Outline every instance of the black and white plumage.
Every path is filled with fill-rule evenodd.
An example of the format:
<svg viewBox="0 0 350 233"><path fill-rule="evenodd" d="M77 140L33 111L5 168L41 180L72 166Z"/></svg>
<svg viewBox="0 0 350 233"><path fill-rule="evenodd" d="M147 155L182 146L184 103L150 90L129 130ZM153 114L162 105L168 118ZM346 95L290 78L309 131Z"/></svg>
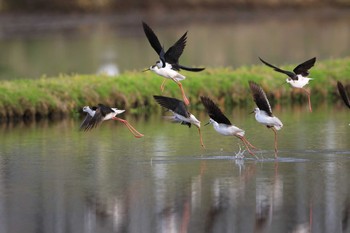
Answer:
<svg viewBox="0 0 350 233"><path fill-rule="evenodd" d="M181 69L194 72L198 72L203 70L206 68L193 68L184 66L179 64L179 58L182 54L186 45L187 36L187 32L172 46L165 52L164 48L161 45L156 35L150 27L144 22L142 22L144 31L149 42L153 48L159 56L159 59L156 64L145 70L144 71L150 70L159 75L166 78L162 83L160 87L161 91L163 92L166 79L170 79L174 81L179 87L181 91L183 99L186 105L189 105L189 101L186 96L180 81L184 80L186 77L178 72Z"/></svg>
<svg viewBox="0 0 350 233"><path fill-rule="evenodd" d="M98 107L94 106L90 108L89 106L84 106L83 108L83 112L86 112L86 115L84 119L79 128L81 130L87 131L91 129L92 129L90 123L91 120L95 114L97 108Z"/></svg>
<svg viewBox="0 0 350 233"><path fill-rule="evenodd" d="M200 141L201 145L203 148L205 147L203 143L200 128L200 124L201 122L192 114L188 111L186 106L184 102L175 98L167 97L163 96L159 96L153 95L154 98L158 104L172 112L173 116L169 117L173 122L177 122L186 125L191 126L191 124L195 125L198 129L198 130L200 137Z"/></svg>
<svg viewBox="0 0 350 233"><path fill-rule="evenodd" d="M277 135L276 130L280 130L283 126L282 122L275 116L272 114L272 110L269 102L265 92L264 91L259 85L252 81L249 81L249 85L251 90L254 101L255 102L257 106L252 113L255 112L255 119L260 123L272 129L275 135L275 156L277 159Z"/></svg>
<svg viewBox="0 0 350 233"><path fill-rule="evenodd" d="M344 102L346 106L350 108L350 101L349 96L348 96L345 88L341 82L339 80L337 83L338 90L340 95Z"/></svg>
<svg viewBox="0 0 350 233"><path fill-rule="evenodd" d="M166 63L170 64L172 69L178 71L181 69L194 72L198 72L203 70L206 68L197 68L187 67L179 64L179 59L183 52L186 45L187 39L187 32L186 32L176 41L174 45L173 45L164 53L163 47L162 46L158 38L151 28L144 22L142 22L143 28L147 38L152 47L160 57L160 62L158 67L160 68L164 68L166 66L163 61L167 62ZM162 56L162 49L164 54Z"/></svg>
<svg viewBox="0 0 350 233"><path fill-rule="evenodd" d="M287 75L288 77L285 81L290 84L292 87L296 88L300 88L304 90L306 92L308 96L309 106L310 111L312 111L310 96L310 92L305 89L304 88L305 84L306 86L312 78L308 78L309 72L309 71L314 65L316 61L316 57L310 59L300 64L293 69L293 71L294 72L281 69L265 61L261 58L259 57L260 61L264 63L266 65L272 68L276 71Z"/></svg>
<svg viewBox="0 0 350 233"><path fill-rule="evenodd" d="M231 124L230 120L226 117L215 103L208 97L201 96L201 101L205 108L210 118L210 120L208 124L212 124L215 130L220 134L226 136L235 136L241 139L249 153L255 156L253 152L251 151L249 147L250 147L254 149L256 148L244 137L245 133L245 131Z"/></svg>
<svg viewBox="0 0 350 233"><path fill-rule="evenodd" d="M95 106L91 108L89 106L85 106L83 109L84 112L87 112L87 115L80 127L80 130L88 131L96 127L104 121L112 119L119 114L123 113L126 110L120 110L116 108L111 108L106 106L102 104L98 104L97 108L96 106Z"/></svg>
<svg viewBox="0 0 350 233"><path fill-rule="evenodd" d="M97 108L96 106L90 108L89 106L84 106L83 111L87 113L87 114L85 118L80 127L80 130L87 131L91 130L99 125L104 121L109 120L117 120L125 124L129 130L134 136L138 138L144 136L135 129L125 120L121 119L117 117L116 116L126 111L115 108L111 108L102 104L98 104Z"/></svg>

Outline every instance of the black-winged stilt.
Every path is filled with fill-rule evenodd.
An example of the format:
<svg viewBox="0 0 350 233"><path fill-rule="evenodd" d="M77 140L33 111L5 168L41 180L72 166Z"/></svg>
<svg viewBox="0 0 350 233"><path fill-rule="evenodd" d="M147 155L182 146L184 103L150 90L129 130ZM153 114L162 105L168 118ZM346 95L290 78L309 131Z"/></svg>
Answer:
<svg viewBox="0 0 350 233"><path fill-rule="evenodd" d="M338 90L340 94L340 95L344 102L346 106L348 106L350 109L350 100L343 85L339 80L337 83Z"/></svg>
<svg viewBox="0 0 350 233"><path fill-rule="evenodd" d="M182 123L180 124L186 125L191 128L191 124L195 125L198 129L199 134L200 138L200 143L203 148L205 148L204 143L203 145L202 137L200 129L200 121L192 114L188 111L184 102L175 98L167 97L163 96L159 96L153 95L154 98L158 104L172 112L173 116L169 117L173 122Z"/></svg>
<svg viewBox="0 0 350 233"><path fill-rule="evenodd" d="M198 72L203 70L206 68L197 68L187 67L179 64L179 57L181 56L186 45L187 36L187 32L183 34L183 36L172 46L165 52L158 39L156 35L150 27L144 22L142 22L144 31L150 44L159 56L160 60L156 62L157 63L144 71L150 70L161 76L168 79L172 79L176 83L177 83L182 93L183 99L187 106L189 102L184 92L182 85L180 81L186 78L186 77L178 72L181 69L194 72ZM165 79L161 85L161 91L163 92L166 79Z"/></svg>
<svg viewBox="0 0 350 233"><path fill-rule="evenodd" d="M135 128L131 126L129 122L123 119L116 117L118 115L124 112L126 110L122 110L115 108L111 108L102 104L98 104L98 105L99 106L90 108L89 106L85 106L82 110L88 114L86 116L80 127L80 130L88 131L96 127L104 121L109 120L117 120L125 124L129 130L135 137L139 138L143 136L145 136L144 135L138 132Z"/></svg>
<svg viewBox="0 0 350 233"><path fill-rule="evenodd" d="M253 148L251 149L257 149L243 136L245 135L245 131L231 124L231 123L228 118L224 115L217 105L208 97L201 96L201 101L205 107L206 110L210 118L209 122L205 125L210 124L212 124L215 130L220 134L226 136L235 136L241 140L244 144L246 148L251 155L255 156L255 154L251 151L249 147Z"/></svg>
<svg viewBox="0 0 350 233"><path fill-rule="evenodd" d="M308 97L309 110L312 112L312 109L310 96L310 92L305 89L304 86L307 85L312 78L308 77L309 73L309 69L311 69L314 65L316 61L316 57L310 59L300 64L293 69L293 72L284 70L277 67L265 61L261 58L259 57L260 61L262 62L266 65L274 69L275 71L286 74L288 77L285 81L291 85L291 86L295 88L299 88L305 91Z"/></svg>
<svg viewBox="0 0 350 233"><path fill-rule="evenodd" d="M257 106L252 113L255 112L255 119L260 123L267 126L267 127L272 129L274 133L275 139L274 138L275 152L275 158L277 158L277 134L276 130L280 130L283 126L282 122L275 116L272 114L272 110L270 104L264 91L259 85L252 81L249 81L249 85L252 92L253 98Z"/></svg>

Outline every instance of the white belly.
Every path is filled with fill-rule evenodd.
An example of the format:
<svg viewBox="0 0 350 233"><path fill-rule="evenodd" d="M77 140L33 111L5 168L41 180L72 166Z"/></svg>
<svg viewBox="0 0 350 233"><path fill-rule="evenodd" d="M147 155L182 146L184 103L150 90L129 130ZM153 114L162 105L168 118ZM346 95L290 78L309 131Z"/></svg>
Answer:
<svg viewBox="0 0 350 233"><path fill-rule="evenodd" d="M182 75L176 71L172 69L167 67L163 68L161 68L155 67L152 71L161 76L165 78L171 79L175 79L176 81L180 81L185 79L186 77Z"/></svg>
<svg viewBox="0 0 350 233"><path fill-rule="evenodd" d="M308 81L312 79L311 78L300 76L302 75L298 75L298 80L294 80L286 81L292 86L295 88L302 88L310 82Z"/></svg>
<svg viewBox="0 0 350 233"><path fill-rule="evenodd" d="M233 136L238 135L243 137L245 133L245 131L237 127L232 125L228 126L221 124L214 124L214 129L219 133L225 136Z"/></svg>
<svg viewBox="0 0 350 233"><path fill-rule="evenodd" d="M270 127L274 127L276 130L280 130L283 126L282 122L276 117L275 116L271 117L267 115L261 114L256 114L255 117L258 122L262 124Z"/></svg>

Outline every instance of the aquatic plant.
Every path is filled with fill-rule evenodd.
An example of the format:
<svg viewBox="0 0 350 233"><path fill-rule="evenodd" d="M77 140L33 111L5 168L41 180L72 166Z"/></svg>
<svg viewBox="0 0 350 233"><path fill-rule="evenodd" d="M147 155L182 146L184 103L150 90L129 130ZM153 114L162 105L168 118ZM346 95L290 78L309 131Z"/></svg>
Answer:
<svg viewBox="0 0 350 233"><path fill-rule="evenodd" d="M161 93L159 86L164 79L150 72L143 72L129 71L115 77L111 77L100 75L87 75L75 74L56 77L44 77L33 80L26 79L0 82L0 117L1 121L12 119L35 119L43 117L54 118L67 116L79 112L83 106L101 103L111 106L128 109L128 112L148 111L156 106L156 102L151 98L155 94L181 98L181 94L175 82L167 81L165 92ZM197 73L182 71L187 78L182 82L192 107L203 108L199 104L201 95L209 96L216 100L220 105L241 106L249 104L253 105L247 80L252 80L260 84L264 90L268 93L270 101L274 103L301 103L307 101L306 96L300 91L293 89L285 83L285 77L263 65L245 66L235 69L225 67L219 68L208 68L202 72ZM312 103L316 104L326 100L334 102L337 98L336 83L338 79L346 85L350 86L350 58L318 61L309 76L314 78L308 86L312 93ZM282 67L292 69L296 64Z"/></svg>

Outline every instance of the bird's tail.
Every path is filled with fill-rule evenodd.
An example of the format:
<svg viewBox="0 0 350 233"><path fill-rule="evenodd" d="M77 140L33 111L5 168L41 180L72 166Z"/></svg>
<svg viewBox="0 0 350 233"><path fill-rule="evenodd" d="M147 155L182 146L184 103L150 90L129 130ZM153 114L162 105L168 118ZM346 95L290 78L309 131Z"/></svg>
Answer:
<svg viewBox="0 0 350 233"><path fill-rule="evenodd" d="M178 72L174 78L177 80L175 81L181 81L185 79L186 77L183 75L179 73Z"/></svg>
<svg viewBox="0 0 350 233"><path fill-rule="evenodd" d="M206 68L198 68L188 67L180 65L179 68L187 71L195 72L199 72L204 70Z"/></svg>

